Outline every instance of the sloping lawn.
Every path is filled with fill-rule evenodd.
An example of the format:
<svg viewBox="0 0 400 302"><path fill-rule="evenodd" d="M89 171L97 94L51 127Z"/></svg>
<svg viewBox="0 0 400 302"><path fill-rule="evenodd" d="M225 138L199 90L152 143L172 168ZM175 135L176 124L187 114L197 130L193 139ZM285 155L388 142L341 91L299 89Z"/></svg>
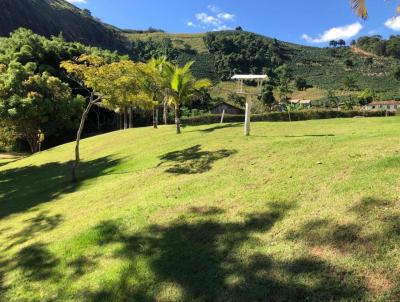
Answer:
<svg viewBox="0 0 400 302"><path fill-rule="evenodd" d="M83 163L80 167L80 182L70 183L70 171L74 145L69 144L0 166L0 301L296 301L363 300L400 301L400 117L388 118L344 119L283 123L253 123L251 137L244 138L241 123L184 128L182 136L175 136L173 126L125 130L87 139L82 142Z"/></svg>

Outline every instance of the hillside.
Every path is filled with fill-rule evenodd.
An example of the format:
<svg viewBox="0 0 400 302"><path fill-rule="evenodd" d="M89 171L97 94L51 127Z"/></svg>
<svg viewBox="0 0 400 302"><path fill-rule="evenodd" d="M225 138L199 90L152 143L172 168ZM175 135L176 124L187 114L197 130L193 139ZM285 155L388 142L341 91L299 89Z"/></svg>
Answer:
<svg viewBox="0 0 400 302"><path fill-rule="evenodd" d="M75 184L70 183L70 171L74 145L69 144L0 166L0 301L263 301L267 300L282 301L399 301L400 226L399 176L400 160L399 117L387 118L343 119L285 123L253 123L253 137L243 137L241 124L232 124L186 127L181 136L175 136L173 126L132 129L89 138L82 141L81 181Z"/></svg>
<svg viewBox="0 0 400 302"><path fill-rule="evenodd" d="M16 29L22 27L28 28L39 34L47 37L59 35L61 31L64 37L69 41L77 41L89 45L97 46L109 49L117 50L126 52L126 43L118 30L97 20L87 12L82 10L63 0L0 0L0 7L1 14L0 23L0 36L7 36Z"/></svg>
<svg viewBox="0 0 400 302"><path fill-rule="evenodd" d="M243 31L227 31L192 34L175 34L160 32L133 33L129 30L122 31L115 27L103 23L90 15L90 12L80 9L63 0L1 0L0 7L2 14L0 21L0 35L5 35L19 27L27 27L38 33L46 36L63 34L68 41L77 41L127 53L135 60L145 60L154 55L161 55L167 51L162 43L148 47L141 45L136 50L132 42L138 41L161 41L170 40L174 49L170 51L172 58L182 64L190 60L197 61L192 70L197 77L207 77L216 82L229 79L231 74L235 72L248 73L252 72L261 73L265 69L273 70L279 65L284 64L289 65L293 78L300 77L305 78L308 84L323 91L323 96L326 90L331 89L339 91L343 89L344 78L350 76L356 79L359 91L370 87L383 99L398 97L398 82L393 75L400 66L400 43L398 36L393 36L387 42L375 37L360 37L353 47L323 48L302 46ZM379 55L380 48L392 50ZM138 52L147 53L143 58L137 57ZM214 37L218 43L210 43L210 36ZM313 98L315 94L309 96L305 93L305 97ZM234 47L229 49L233 42Z"/></svg>
<svg viewBox="0 0 400 302"><path fill-rule="evenodd" d="M325 48L311 47L288 43L255 34L253 34L254 38L260 38L267 43L276 43L275 53L281 60L281 64L286 64L290 67L293 77L302 77L306 79L308 83L316 88L324 91L329 89L338 90L343 89L343 82L345 77L350 76L356 79L360 91L366 88L371 88L377 92L381 98L392 98L398 96L398 81L394 78L393 74L400 66L400 61L394 58L385 56L370 56L366 51L362 51L358 48ZM181 48L186 44L196 50L200 56L211 52L203 41L207 34L171 34L160 32L162 33L126 34L127 38L132 41L139 40L147 41L150 39L156 41L161 41L165 39L170 39L175 47ZM239 31L233 32L231 31L223 32L212 33L216 36L240 36L248 33ZM216 74L215 66L205 64L202 69L207 68L209 74ZM302 95L309 98L313 98L314 94L309 96L303 93ZM266 66L252 66L250 64L249 68L254 67L260 68ZM196 55L190 59L196 60ZM243 49L247 46L243 44ZM214 55L213 51L210 55Z"/></svg>

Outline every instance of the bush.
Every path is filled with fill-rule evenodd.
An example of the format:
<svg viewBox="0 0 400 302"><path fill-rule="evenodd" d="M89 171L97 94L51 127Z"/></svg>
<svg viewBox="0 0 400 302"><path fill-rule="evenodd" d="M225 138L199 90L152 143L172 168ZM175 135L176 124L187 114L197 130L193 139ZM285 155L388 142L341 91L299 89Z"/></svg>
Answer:
<svg viewBox="0 0 400 302"><path fill-rule="evenodd" d="M357 116L372 117L394 116L396 112L374 111L359 111L355 110L351 111L322 110L305 110L303 111L294 111L290 113L292 121L300 121L318 119L343 118L352 118ZM185 117L181 119L182 123L186 125L197 125L219 123L221 119L221 115L209 114L208 115L204 115L192 117ZM273 112L269 113L252 115L251 119L253 122L270 121L289 121L289 116L287 112ZM244 115L225 115L224 122L228 123L237 122L244 122Z"/></svg>

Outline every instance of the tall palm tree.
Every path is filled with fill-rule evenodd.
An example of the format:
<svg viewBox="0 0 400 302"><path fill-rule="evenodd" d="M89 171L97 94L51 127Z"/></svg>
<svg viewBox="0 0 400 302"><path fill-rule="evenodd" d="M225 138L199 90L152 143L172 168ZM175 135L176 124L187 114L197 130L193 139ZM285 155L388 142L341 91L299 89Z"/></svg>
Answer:
<svg viewBox="0 0 400 302"><path fill-rule="evenodd" d="M206 88L212 85L211 81L207 79L203 79L197 80L196 79L191 72L190 69L194 62L189 62L182 67L168 63L166 64L165 73L166 77L170 80L169 85L170 91L170 95L168 100L170 105L174 107L175 111L175 115L176 133L179 134L181 133L180 126L180 107L185 104L203 88Z"/></svg>

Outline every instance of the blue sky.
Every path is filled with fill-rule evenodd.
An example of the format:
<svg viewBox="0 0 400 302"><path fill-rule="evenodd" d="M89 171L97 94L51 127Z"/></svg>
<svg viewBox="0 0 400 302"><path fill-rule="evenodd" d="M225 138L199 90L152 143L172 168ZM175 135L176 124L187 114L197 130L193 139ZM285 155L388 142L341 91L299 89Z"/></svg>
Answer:
<svg viewBox="0 0 400 302"><path fill-rule="evenodd" d="M400 17L395 17L396 0L368 0L369 18L366 22L358 19L350 9L349 0L278 0L217 0L213 1L191 0L67 0L82 8L87 8L91 10L93 15L108 23L115 25L121 28L140 29L145 29L150 26L163 29L169 32L180 33L191 33L233 28L239 25L248 31L255 32L282 40L291 42L317 46L326 46L326 41L342 38L349 41L361 35L379 34L386 37L392 34L400 34Z"/></svg>

